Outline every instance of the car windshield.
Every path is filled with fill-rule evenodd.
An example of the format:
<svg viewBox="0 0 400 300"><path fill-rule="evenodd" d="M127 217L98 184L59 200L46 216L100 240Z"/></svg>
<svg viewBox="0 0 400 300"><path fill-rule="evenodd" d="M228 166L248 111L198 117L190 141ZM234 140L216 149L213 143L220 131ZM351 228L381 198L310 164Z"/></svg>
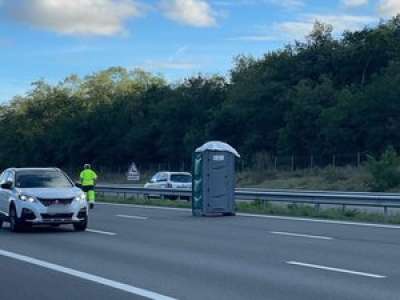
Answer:
<svg viewBox="0 0 400 300"><path fill-rule="evenodd" d="M190 175L181 174L177 174L175 175L171 175L171 181L173 182L184 183L188 183L192 182L192 176Z"/></svg>
<svg viewBox="0 0 400 300"><path fill-rule="evenodd" d="M72 187L72 184L68 178L62 173L58 171L21 171L16 173L16 184L15 184L17 188L67 188Z"/></svg>

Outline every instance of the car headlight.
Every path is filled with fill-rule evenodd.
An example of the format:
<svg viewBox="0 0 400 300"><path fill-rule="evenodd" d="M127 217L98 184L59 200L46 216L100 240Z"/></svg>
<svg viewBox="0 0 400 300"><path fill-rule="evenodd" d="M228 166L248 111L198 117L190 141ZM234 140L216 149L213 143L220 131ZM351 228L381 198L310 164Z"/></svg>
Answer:
<svg viewBox="0 0 400 300"><path fill-rule="evenodd" d="M81 204L85 204L86 202L86 195L83 193L81 194L80 195L75 197L75 201L79 202Z"/></svg>
<svg viewBox="0 0 400 300"><path fill-rule="evenodd" d="M34 197L22 194L20 196L19 194L19 199L26 202L32 203L36 202L36 199Z"/></svg>

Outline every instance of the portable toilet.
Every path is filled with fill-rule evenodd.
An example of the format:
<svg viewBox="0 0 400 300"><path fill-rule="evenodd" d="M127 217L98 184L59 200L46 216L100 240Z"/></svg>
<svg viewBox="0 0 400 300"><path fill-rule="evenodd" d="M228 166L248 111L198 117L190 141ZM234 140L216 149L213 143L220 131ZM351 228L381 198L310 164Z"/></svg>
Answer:
<svg viewBox="0 0 400 300"><path fill-rule="evenodd" d="M209 142L198 148L193 155L193 173L192 196L192 211L194 216L208 216L220 214L230 216L235 215L235 187L236 183L235 174L235 159L241 157L234 148L227 144L222 142L215 141Z"/></svg>

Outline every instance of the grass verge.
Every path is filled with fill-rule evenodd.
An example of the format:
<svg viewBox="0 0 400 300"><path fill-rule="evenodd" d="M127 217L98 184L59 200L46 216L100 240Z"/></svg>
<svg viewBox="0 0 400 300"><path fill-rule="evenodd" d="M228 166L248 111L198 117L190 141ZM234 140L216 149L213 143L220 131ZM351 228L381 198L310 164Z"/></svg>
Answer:
<svg viewBox="0 0 400 300"><path fill-rule="evenodd" d="M175 200L163 199L153 198L149 199L142 197L126 197L126 198L114 196L109 196L97 195L97 202L103 202L123 204L130 204L141 205L152 206L163 207L186 208L191 208L191 204L189 201L179 200Z"/></svg>
<svg viewBox="0 0 400 300"><path fill-rule="evenodd" d="M237 212L258 214L265 215L286 216L299 217L314 218L332 220L339 220L359 222L384 223L389 224L400 224L400 214L391 215L385 220L383 213L368 212L356 209L326 208L327 209L322 208L318 209L313 206L309 205L287 204L289 205L277 204L257 200L253 202L241 202L237 203ZM101 202L141 205L163 207L186 208L191 208L191 203L187 201L160 199L148 199L141 197L127 197L125 198L113 196L106 196L98 195L98 201Z"/></svg>

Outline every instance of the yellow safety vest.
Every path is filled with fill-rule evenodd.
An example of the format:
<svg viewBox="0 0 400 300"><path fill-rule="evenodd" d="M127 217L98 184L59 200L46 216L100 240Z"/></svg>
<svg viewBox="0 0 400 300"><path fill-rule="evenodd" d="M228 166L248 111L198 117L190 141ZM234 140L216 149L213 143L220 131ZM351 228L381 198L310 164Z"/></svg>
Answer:
<svg viewBox="0 0 400 300"><path fill-rule="evenodd" d="M95 184L95 180L97 180L97 175L93 170L89 169L84 169L80 174L81 184L84 186L90 186Z"/></svg>

